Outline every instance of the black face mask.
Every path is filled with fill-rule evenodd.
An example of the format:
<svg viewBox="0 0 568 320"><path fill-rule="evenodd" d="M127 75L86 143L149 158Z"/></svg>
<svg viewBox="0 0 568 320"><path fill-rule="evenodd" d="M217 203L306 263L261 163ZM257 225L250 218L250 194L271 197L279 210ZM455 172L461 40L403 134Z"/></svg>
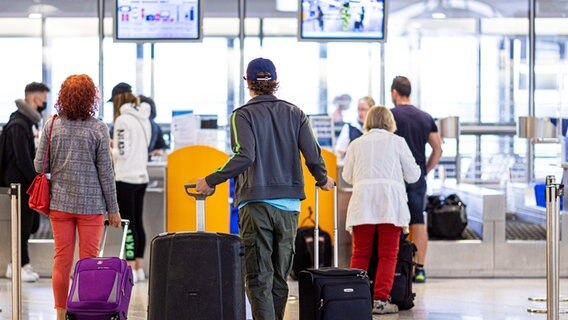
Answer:
<svg viewBox="0 0 568 320"><path fill-rule="evenodd" d="M39 106L37 110L38 110L38 112L42 113L47 107L47 102L45 102L40 106Z"/></svg>

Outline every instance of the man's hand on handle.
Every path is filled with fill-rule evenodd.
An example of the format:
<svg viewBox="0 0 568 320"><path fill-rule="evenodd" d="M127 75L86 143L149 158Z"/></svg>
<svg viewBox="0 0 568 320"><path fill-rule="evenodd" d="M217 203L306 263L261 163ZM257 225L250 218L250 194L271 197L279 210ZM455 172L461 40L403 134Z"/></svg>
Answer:
<svg viewBox="0 0 568 320"><path fill-rule="evenodd" d="M213 194L214 190L214 188L212 188L209 186L204 178L198 178L196 182L196 191L199 193L209 196L209 195Z"/></svg>
<svg viewBox="0 0 568 320"><path fill-rule="evenodd" d="M120 228L121 226L121 216L119 212L115 212L113 213L109 213L108 215L109 225L113 227Z"/></svg>
<svg viewBox="0 0 568 320"><path fill-rule="evenodd" d="M333 189L335 185L335 181L330 177L328 175L327 180L327 181L324 185L320 186L321 189L325 191L329 191Z"/></svg>

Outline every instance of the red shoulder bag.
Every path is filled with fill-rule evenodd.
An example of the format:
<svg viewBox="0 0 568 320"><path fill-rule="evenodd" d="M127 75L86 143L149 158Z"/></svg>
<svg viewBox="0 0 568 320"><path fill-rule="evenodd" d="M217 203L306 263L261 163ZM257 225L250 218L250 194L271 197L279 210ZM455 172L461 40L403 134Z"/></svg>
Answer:
<svg viewBox="0 0 568 320"><path fill-rule="evenodd" d="M48 143L43 161L43 168L41 172L37 175L28 189L26 193L30 196L28 204L30 208L43 215L49 216L50 200L50 183L45 174L46 166L49 159L50 144L53 127L54 123L56 119L57 115L53 116L48 138Z"/></svg>

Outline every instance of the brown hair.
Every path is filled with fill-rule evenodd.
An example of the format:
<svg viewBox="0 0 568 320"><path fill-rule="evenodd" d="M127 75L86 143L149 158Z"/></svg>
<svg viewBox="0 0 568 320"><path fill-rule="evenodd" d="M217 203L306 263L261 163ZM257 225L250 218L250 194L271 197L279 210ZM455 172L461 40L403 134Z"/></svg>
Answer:
<svg viewBox="0 0 568 320"><path fill-rule="evenodd" d="M365 120L364 128L367 132L372 129L384 129L390 132L395 132L397 129L393 114L389 109L384 106L373 106L369 111Z"/></svg>
<svg viewBox="0 0 568 320"><path fill-rule="evenodd" d="M77 75L71 75L65 79L61 87L55 108L60 116L63 116L71 120L85 120L95 115L95 111L97 110L97 104L99 100L98 95L98 91L90 77L85 74L81 74Z"/></svg>
<svg viewBox="0 0 568 320"><path fill-rule="evenodd" d="M261 81L257 81L247 80L247 85L248 89L259 95L272 95L278 90L279 86L279 82L275 80ZM263 77L272 76L267 72L259 72L256 76L261 78Z"/></svg>
<svg viewBox="0 0 568 320"><path fill-rule="evenodd" d="M136 105L140 105L140 101L138 97L136 96L131 92L126 92L118 94L117 94L112 97L113 107L113 122L120 114L120 110L121 106L127 103L131 103Z"/></svg>
<svg viewBox="0 0 568 320"><path fill-rule="evenodd" d="M408 78L403 76L396 76L393 80L391 87L391 91L396 90L399 95L403 97L410 97L411 93L411 84Z"/></svg>

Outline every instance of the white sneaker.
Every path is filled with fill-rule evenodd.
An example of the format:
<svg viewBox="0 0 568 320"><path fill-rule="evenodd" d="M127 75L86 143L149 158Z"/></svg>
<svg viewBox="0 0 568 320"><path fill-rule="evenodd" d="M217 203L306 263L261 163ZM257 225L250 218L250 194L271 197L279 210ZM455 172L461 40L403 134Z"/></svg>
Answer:
<svg viewBox="0 0 568 320"><path fill-rule="evenodd" d="M137 283L138 281L138 275L137 270L133 269L132 272L133 270L133 283Z"/></svg>
<svg viewBox="0 0 568 320"><path fill-rule="evenodd" d="M398 306L394 304L389 301L374 300L374 306L372 312L374 314L386 314L397 313L400 311L399 310Z"/></svg>
<svg viewBox="0 0 568 320"><path fill-rule="evenodd" d="M138 268L140 269L135 270L135 272L137 275L137 281L139 281L141 282L146 280L146 278L144 270L142 268Z"/></svg>
<svg viewBox="0 0 568 320"><path fill-rule="evenodd" d="M32 264L27 264L23 266L23 270L24 269L31 274L35 276L38 281L40 278L39 274L35 272L34 271L32 266L30 265Z"/></svg>
<svg viewBox="0 0 568 320"><path fill-rule="evenodd" d="M33 268L30 264L26 264L21 270L21 278L23 282L34 282L38 281L40 277L37 273L33 272ZM10 262L7 267L6 274L6 278L11 279L12 277L12 266Z"/></svg>

